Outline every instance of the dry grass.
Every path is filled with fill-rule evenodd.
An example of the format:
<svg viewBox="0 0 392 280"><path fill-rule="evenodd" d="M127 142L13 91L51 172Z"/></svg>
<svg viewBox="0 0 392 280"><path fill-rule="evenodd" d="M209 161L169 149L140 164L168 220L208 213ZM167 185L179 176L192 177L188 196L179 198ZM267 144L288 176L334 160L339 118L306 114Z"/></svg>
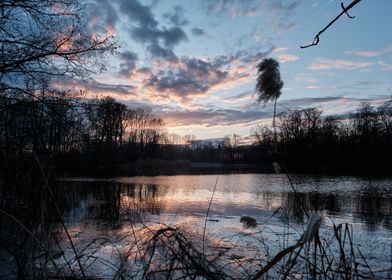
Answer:
<svg viewBox="0 0 392 280"><path fill-rule="evenodd" d="M75 247L70 247L68 237L61 240L57 238L62 231L44 237L43 233L25 231L31 237L30 243L35 245L27 259L24 274L27 279L384 279L390 277L392 270L387 268L382 271L374 271L360 250L354 246L352 227L348 224L333 225L333 234L320 234L319 228L320 222L318 215L312 214L302 235L296 241L284 236L279 239L291 244L275 252L266 236L265 229L254 230L249 234L227 240L218 240L211 238L205 238L205 252L203 253L203 239L200 234L188 232L180 228L161 224L146 225L141 222L130 225L131 230L124 235L104 238L91 238L90 242L74 241ZM249 245L249 240L258 240L258 247ZM23 228L15 217L10 217L19 226ZM79 263L83 266L84 275L80 272ZM106 270L106 274L98 272Z"/></svg>

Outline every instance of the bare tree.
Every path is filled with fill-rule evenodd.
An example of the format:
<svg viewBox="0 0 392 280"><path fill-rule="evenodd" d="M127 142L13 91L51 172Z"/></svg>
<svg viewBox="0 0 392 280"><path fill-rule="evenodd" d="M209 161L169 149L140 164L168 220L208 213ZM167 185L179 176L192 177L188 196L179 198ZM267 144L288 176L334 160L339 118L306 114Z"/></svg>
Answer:
<svg viewBox="0 0 392 280"><path fill-rule="evenodd" d="M107 97L99 100L90 100L90 102L85 105L87 117L89 121L89 130L90 136L96 144L102 145L103 144L111 146L112 145L122 144L125 131L127 127L128 119L127 121L128 113L128 107L122 103L116 102L113 98Z"/></svg>
<svg viewBox="0 0 392 280"><path fill-rule="evenodd" d="M196 140L196 136L194 135L184 135L182 138L183 143L186 145L191 146L193 141L194 141Z"/></svg>
<svg viewBox="0 0 392 280"><path fill-rule="evenodd" d="M85 5L80 4L79 0L1 0L0 8L0 89L21 88L26 78L38 81L58 76L62 77L66 76L73 77L93 72L98 72L105 67L99 62L102 55L115 50L118 46L113 37L107 33L99 34L89 30L85 19Z"/></svg>
<svg viewBox="0 0 392 280"><path fill-rule="evenodd" d="M256 144L260 145L262 144L273 143L274 139L274 134L269 125L263 125L259 124L252 128L250 132L253 139L255 145Z"/></svg>

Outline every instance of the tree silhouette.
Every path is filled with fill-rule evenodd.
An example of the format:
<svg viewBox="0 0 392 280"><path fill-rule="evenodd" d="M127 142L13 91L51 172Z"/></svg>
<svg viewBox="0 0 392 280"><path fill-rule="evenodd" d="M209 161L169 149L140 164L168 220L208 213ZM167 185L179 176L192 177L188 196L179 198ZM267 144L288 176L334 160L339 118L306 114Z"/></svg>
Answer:
<svg viewBox="0 0 392 280"><path fill-rule="evenodd" d="M96 32L88 28L88 20L85 20L86 16L85 6L79 0L1 0L0 5L0 90L25 90L24 84L26 80L33 81L40 83L53 77L76 77L93 72L98 72L105 67L98 61L103 54L115 50L118 46L113 37L105 32Z"/></svg>
<svg viewBox="0 0 392 280"><path fill-rule="evenodd" d="M75 0L0 0L0 129L5 130L0 135L0 154L6 150L10 151L10 145L19 147L18 150L26 151L27 143L32 142L31 148L35 151L45 151L50 150L65 151L71 146L68 142L76 137L69 135L80 131L71 127L76 125L71 117L81 112L76 109L82 106L80 97L72 96L71 91L63 91L55 87L55 82L66 83L66 78L76 78L85 77L92 73L97 73L105 68L101 60L105 54L114 52L119 47L113 36L104 31L93 30L89 27L85 1ZM11 137L12 133L21 137ZM21 139L25 141L16 141Z"/></svg>
<svg viewBox="0 0 392 280"><path fill-rule="evenodd" d="M273 125L274 129L274 136L275 142L277 142L276 125L275 121L276 117L276 106L277 100L281 94L281 90L284 84L282 80L281 80L279 64L275 59L271 58L265 58L262 62L258 64L258 74L256 87L257 99L257 103L263 102L264 104L270 101L274 101Z"/></svg>

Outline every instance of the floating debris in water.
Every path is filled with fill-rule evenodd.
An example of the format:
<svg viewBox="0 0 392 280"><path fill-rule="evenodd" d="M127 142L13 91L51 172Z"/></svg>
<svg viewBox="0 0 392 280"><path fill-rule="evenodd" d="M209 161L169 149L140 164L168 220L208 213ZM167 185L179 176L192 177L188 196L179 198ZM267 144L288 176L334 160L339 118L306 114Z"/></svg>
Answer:
<svg viewBox="0 0 392 280"><path fill-rule="evenodd" d="M240 219L240 221L243 225L244 228L255 228L257 225L257 221L253 218L249 216L242 216Z"/></svg>

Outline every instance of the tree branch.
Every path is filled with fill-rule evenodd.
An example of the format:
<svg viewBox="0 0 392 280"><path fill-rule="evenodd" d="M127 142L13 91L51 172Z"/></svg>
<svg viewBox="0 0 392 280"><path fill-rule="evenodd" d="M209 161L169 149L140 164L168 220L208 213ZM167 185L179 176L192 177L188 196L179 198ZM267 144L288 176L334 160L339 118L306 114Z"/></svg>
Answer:
<svg viewBox="0 0 392 280"><path fill-rule="evenodd" d="M318 44L320 40L319 36L324 32L332 25L344 14L346 14L350 19L354 18L354 16L350 16L347 12L362 0L354 0L345 8L342 2L341 4L342 12L338 15L328 24L320 31L318 33L314 38L312 43L309 44L304 46L300 46L301 50L302 49L317 45Z"/></svg>

